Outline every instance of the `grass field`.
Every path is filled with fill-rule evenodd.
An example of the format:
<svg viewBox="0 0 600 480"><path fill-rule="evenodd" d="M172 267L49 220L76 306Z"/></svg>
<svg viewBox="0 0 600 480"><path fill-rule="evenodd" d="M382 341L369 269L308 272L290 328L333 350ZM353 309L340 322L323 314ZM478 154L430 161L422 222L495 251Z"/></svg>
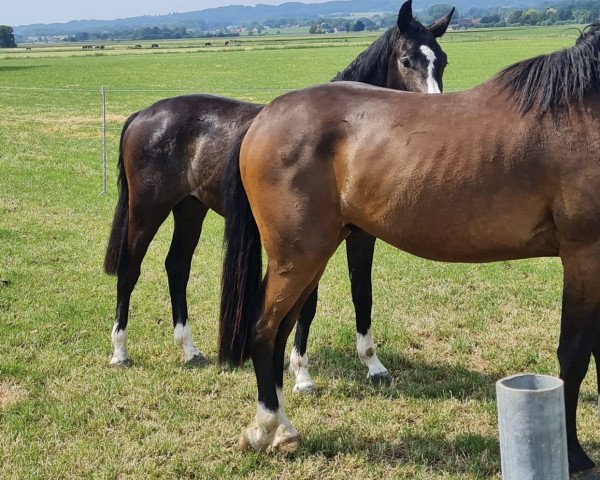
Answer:
<svg viewBox="0 0 600 480"><path fill-rule="evenodd" d="M116 282L100 270L116 197L115 168L119 130L126 116L160 98L186 92L211 92L264 103L284 90L327 81L354 58L373 37L359 35L340 45L300 37L283 44L248 44L244 50L219 48L205 52L202 47L175 42L159 52L122 50L85 54L75 47L26 52L0 50L0 479L96 478L117 479L176 478L306 478L499 479L499 458L494 382L505 375L525 371L556 375L562 271L558 260L548 259L478 265L453 265L424 261L378 243L374 269L374 331L381 359L396 380L392 387L370 387L355 351L353 315L343 250L332 259L321 284L319 309L308 345L312 373L320 394L313 397L294 397L286 376L286 412L303 437L294 456L242 454L235 449L239 433L255 412L255 387L252 366L225 373L215 363L222 220L211 212L193 266L189 295L191 329L211 365L198 369L183 368L172 337L168 291L163 265L171 236L171 221L164 224L146 257L140 281L132 299L128 346L134 365L124 370L108 368ZM451 61L444 80L448 91L464 89L480 83L511 62L574 44L562 28L455 33L441 42ZM600 461L600 438L595 407L595 371L592 366L583 388L579 417L581 439L590 456ZM100 85L107 88L110 170L108 195L100 196Z"/></svg>

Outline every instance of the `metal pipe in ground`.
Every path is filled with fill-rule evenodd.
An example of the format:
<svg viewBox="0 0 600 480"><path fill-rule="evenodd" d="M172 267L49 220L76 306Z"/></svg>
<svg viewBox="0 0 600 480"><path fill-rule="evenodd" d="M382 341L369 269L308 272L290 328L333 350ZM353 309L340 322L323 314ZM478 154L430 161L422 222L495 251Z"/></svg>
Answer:
<svg viewBox="0 0 600 480"><path fill-rule="evenodd" d="M500 439L502 474L503 480L569 480L566 435L564 396L564 385L562 380L550 376L527 374L519 374L499 380L496 384Z"/></svg>

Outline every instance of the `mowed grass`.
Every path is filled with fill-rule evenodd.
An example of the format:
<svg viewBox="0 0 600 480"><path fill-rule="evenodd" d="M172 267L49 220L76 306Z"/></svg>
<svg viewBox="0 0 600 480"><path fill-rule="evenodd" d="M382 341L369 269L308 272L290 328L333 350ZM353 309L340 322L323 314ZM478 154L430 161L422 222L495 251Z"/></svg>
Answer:
<svg viewBox="0 0 600 480"><path fill-rule="evenodd" d="M3 59L0 65L0 479L33 478L324 478L499 479L499 458L494 382L505 375L526 371L556 375L562 273L559 260L545 259L478 265L455 265L423 261L378 242L374 268L374 331L381 359L396 380L392 387L372 388L355 352L354 319L343 248L333 257L321 283L318 312L309 341L310 369L320 394L311 398L291 395L291 378L286 375L286 412L303 437L298 452L290 457L239 453L236 447L238 435L255 413L255 385L252 367L223 372L215 363L223 219L210 212L194 262L189 287L190 322L197 344L210 360L208 367L185 369L172 339L169 296L163 265L173 226L167 221L150 247L131 305L129 344L133 365L123 370L108 368L115 298L115 279L102 274L101 265L116 198L116 161L119 130L126 116L158 99L186 92L211 92L264 103L283 91L329 80L362 50L361 44L341 47L173 53ZM444 82L449 92L478 84L509 63L574 44L561 30L540 35L538 31L512 38L450 36L441 43L451 59ZM593 459L600 460L600 439L595 411L595 374L592 366L583 387L579 415L581 440ZM108 88L109 194L101 196L99 86Z"/></svg>

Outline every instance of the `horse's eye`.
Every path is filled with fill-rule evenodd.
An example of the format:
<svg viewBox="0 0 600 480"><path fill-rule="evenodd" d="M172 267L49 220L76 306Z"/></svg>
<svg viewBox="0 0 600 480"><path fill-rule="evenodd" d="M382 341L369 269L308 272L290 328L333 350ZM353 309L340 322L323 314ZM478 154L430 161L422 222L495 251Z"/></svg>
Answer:
<svg viewBox="0 0 600 480"><path fill-rule="evenodd" d="M407 57L405 57L400 60L402 64L405 68L410 69L412 66L412 64L409 58Z"/></svg>

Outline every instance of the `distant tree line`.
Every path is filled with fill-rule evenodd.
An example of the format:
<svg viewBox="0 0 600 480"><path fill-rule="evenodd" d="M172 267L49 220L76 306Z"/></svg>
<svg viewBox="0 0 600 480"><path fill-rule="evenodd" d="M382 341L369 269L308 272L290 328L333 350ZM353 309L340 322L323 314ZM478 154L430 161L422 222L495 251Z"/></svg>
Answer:
<svg viewBox="0 0 600 480"><path fill-rule="evenodd" d="M208 37L225 37L238 36L245 33L249 35L264 35L270 30L293 27L309 27L309 32L314 34L323 33L373 31L389 28L396 24L397 12L386 14L379 14L368 17L352 18L322 18L314 20L291 18L268 18L263 21L253 21L246 24L214 30L208 29L206 23L201 21L186 26L140 27L124 28L120 30L80 32L67 36L63 41L72 42L79 42L109 40L151 40ZM511 26L581 24L591 23L600 20L600 0L566 0L544 1L540 0L541 6L534 8L494 7L486 8L474 7L462 12L455 12L453 21L464 21L464 25L476 27L500 27ZM439 3L416 13L416 17L424 24L428 24L448 13L453 6L449 3ZM0 46L5 48L16 46L12 27L0 26Z"/></svg>
<svg viewBox="0 0 600 480"><path fill-rule="evenodd" d="M544 6L528 9L508 7L481 8L475 7L469 9L463 13L456 11L453 17L454 21L461 19L479 20L472 27L540 26L559 25L578 23L583 24L592 23L600 20L600 2L596 0L563 0L556 2L545 2ZM355 22L350 22L346 19L326 19L310 22L310 33L329 33L333 31L350 31L375 30L392 27L396 23L397 13L386 15L378 15L368 18L361 18ZM440 3L416 14L417 18L424 24L429 24L448 13L452 8L452 4Z"/></svg>
<svg viewBox="0 0 600 480"><path fill-rule="evenodd" d="M339 19L330 19L320 22L313 22L310 24L309 33L313 34L317 34L339 32L359 32L367 30L372 31L378 30L381 26L380 22L375 23L372 19L364 18L353 21L348 21L348 19L341 18Z"/></svg>
<svg viewBox="0 0 600 480"><path fill-rule="evenodd" d="M560 0L552 2L540 2L540 6L535 8L496 7L486 8L473 7L465 11L461 18L470 19L479 19L480 23L474 26L485 27L524 26L541 26L571 24L576 23L581 24L592 23L600 20L600 2L596 0ZM436 15L429 15L425 20L433 20ZM437 6L431 6L428 13Z"/></svg>
<svg viewBox="0 0 600 480"><path fill-rule="evenodd" d="M135 40L147 40L174 39L185 38L189 36L185 27L144 27L140 28L130 29L120 31L96 33L80 32L65 38L64 41L71 42L84 42L90 40L105 40L112 39Z"/></svg>
<svg viewBox="0 0 600 480"><path fill-rule="evenodd" d="M586 24L595 22L600 20L600 3L596 0L581 0L569 2L560 2L552 6L547 6L536 8L523 9L515 8L497 8L489 9L485 12L473 11L468 11L468 16L480 18L480 26L485 27L496 26L494 27L513 26L537 26L560 25L576 23L581 24Z"/></svg>

